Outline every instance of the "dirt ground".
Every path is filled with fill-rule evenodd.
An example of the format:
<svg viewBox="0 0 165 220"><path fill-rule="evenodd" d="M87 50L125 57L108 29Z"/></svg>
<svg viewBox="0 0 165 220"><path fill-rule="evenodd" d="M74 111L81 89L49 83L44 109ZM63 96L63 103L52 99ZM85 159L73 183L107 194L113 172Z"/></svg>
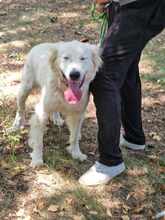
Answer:
<svg viewBox="0 0 165 220"><path fill-rule="evenodd" d="M70 158L65 149L68 142L68 131L65 125L60 129L54 126L50 123L44 139L44 157L45 165L37 169L32 169L29 165L30 163L29 150L27 142L28 136L28 127L19 133L12 134L8 134L7 130L11 125L13 121L16 109L16 99L15 99L20 81L20 72L27 54L31 47L42 42L51 42L76 39L81 40L87 40L92 43L97 43L98 35L98 26L90 17L90 0L31 0L27 1L15 0L0 0L0 220L16 220L14 219L39 220L45 219L54 220L96 220L121 219L125 220L132 219L153 219L159 213L165 209L165 63L165 32L162 33L148 44L143 54L140 65L143 93L143 121L148 147L144 152L133 152L124 148L122 149L125 162L127 168L125 173L113 180L107 185L90 188L80 186L77 181L81 174L87 170L93 163L97 157L97 124L95 114L95 109L91 98L88 108L83 126L82 133L81 148L88 156L88 160L83 163ZM34 92L27 101L27 112L26 116L28 121L33 111L33 107L37 100Z"/></svg>

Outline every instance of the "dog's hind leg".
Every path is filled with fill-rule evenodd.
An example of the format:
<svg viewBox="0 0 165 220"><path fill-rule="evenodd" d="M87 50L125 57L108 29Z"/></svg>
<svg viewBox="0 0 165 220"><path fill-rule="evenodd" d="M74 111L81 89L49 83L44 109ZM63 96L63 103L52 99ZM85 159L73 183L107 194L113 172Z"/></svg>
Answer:
<svg viewBox="0 0 165 220"><path fill-rule="evenodd" d="M22 73L22 77L20 86L17 97L17 110L15 119L13 124L11 130L15 131L19 129L24 125L25 119L24 115L25 113L25 103L28 96L32 89L34 83L34 79L33 72L30 65L26 63L24 66Z"/></svg>
<svg viewBox="0 0 165 220"><path fill-rule="evenodd" d="M44 110L42 103L38 103L40 104L37 104L35 109L35 113L32 117L30 121L30 125L29 142L28 140L29 145L33 150L31 154L32 161L31 165L35 167L43 164L43 137L46 126L46 123L48 119L49 114L47 114Z"/></svg>
<svg viewBox="0 0 165 220"><path fill-rule="evenodd" d="M67 116L66 120L70 131L70 145L71 146L67 147L67 151L71 154L74 159L78 159L82 161L87 159L87 156L81 152L80 148L79 147L79 142L80 134L83 118L82 116L78 115L70 115L72 116Z"/></svg>
<svg viewBox="0 0 165 220"><path fill-rule="evenodd" d="M28 96L32 88L32 86L27 85L23 83L21 83L17 98L17 110L14 122L12 126L12 128L14 131L19 130L23 125L24 127L25 119L25 103Z"/></svg>

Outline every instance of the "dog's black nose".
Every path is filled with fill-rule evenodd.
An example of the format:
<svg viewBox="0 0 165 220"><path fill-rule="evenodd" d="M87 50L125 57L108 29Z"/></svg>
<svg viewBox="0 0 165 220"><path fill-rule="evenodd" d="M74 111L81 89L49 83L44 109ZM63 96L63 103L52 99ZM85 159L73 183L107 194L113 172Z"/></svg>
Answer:
<svg viewBox="0 0 165 220"><path fill-rule="evenodd" d="M73 80L78 80L80 77L80 72L76 70L72 70L70 73L70 79Z"/></svg>

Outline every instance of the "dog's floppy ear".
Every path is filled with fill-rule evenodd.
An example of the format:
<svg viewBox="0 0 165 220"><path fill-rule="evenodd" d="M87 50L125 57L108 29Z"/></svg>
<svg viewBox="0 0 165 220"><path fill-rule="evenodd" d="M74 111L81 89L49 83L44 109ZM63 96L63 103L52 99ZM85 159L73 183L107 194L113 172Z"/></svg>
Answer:
<svg viewBox="0 0 165 220"><path fill-rule="evenodd" d="M52 71L53 75L53 79L54 78L56 82L56 86L61 89L63 89L64 85L65 87L64 82L63 84L61 80L62 76L59 65L57 61L58 55L58 50L57 48L50 51L49 61L50 67Z"/></svg>
<svg viewBox="0 0 165 220"><path fill-rule="evenodd" d="M58 50L56 49L52 50L51 49L49 61L51 69L54 71L57 69L57 65L56 61L58 56Z"/></svg>
<svg viewBox="0 0 165 220"><path fill-rule="evenodd" d="M99 47L100 46L95 45L91 45L91 47L93 56L92 60L93 58L93 61L95 72L97 72L101 66L103 62L102 63L101 55L101 51Z"/></svg>

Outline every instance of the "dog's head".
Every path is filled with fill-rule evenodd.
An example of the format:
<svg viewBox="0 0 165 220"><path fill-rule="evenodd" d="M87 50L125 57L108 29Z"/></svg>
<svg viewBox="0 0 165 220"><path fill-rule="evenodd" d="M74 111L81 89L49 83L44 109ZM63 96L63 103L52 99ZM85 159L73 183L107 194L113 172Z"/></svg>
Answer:
<svg viewBox="0 0 165 220"><path fill-rule="evenodd" d="M62 81L66 83L67 88L64 92L64 96L66 100L70 103L77 103L81 98L84 91L84 90L88 89L90 82L94 79L95 75L102 63L99 52L99 48L97 46L86 43L82 43L77 41L73 41L69 42L65 42L59 43L56 50L52 52L52 54L50 58L50 62L52 70L56 71L58 65L58 67L60 76L59 76Z"/></svg>

